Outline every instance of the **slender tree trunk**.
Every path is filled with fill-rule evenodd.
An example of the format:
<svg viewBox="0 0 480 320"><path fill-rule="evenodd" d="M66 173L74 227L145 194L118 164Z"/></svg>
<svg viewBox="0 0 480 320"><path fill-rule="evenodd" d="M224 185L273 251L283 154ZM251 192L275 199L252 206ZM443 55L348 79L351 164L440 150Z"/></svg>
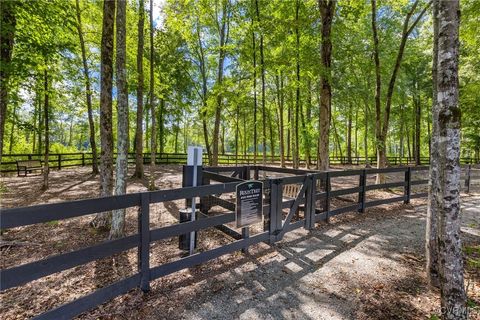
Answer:
<svg viewBox="0 0 480 320"><path fill-rule="evenodd" d="M154 80L155 82L154 73L154 38L153 15L153 0L150 0L150 10L149 14L150 30L150 89L150 100L151 122L151 146L150 150L151 156L150 171L149 186L149 190L155 190L155 177L156 155L157 144L156 125L156 115L154 93Z"/></svg>
<svg viewBox="0 0 480 320"><path fill-rule="evenodd" d="M196 33L196 39L198 42L198 51L197 51L199 63L198 64L201 78L202 86L201 96L202 102L202 109L200 113L202 121L203 133L204 142L208 157L209 164L212 165L212 153L210 144L209 139L207 119L207 111L208 107L207 102L207 95L208 91L207 82L207 73L205 59L205 55L201 35L200 24L197 16ZM187 146L184 146L186 150Z"/></svg>
<svg viewBox="0 0 480 320"><path fill-rule="evenodd" d="M293 168L299 168L300 157L299 134L299 125L300 103L301 94L300 91L300 77L301 79L300 70L300 42L299 19L299 13L300 5L299 0L296 0L295 15L295 26L296 48L296 89L295 112L294 135L293 165Z"/></svg>
<svg viewBox="0 0 480 320"><path fill-rule="evenodd" d="M445 1L436 0L438 4L436 19L438 30L436 39L437 47L436 103L433 108L433 121L434 125L432 138L434 147L432 157L430 188L429 217L437 220L438 271L440 283L442 315L442 319L467 319L466 298L463 275L463 259L460 235L460 179L461 171L459 162L460 158L460 120L461 116L458 98L459 92L458 70L459 52L459 0ZM427 243L431 237L427 232Z"/></svg>
<svg viewBox="0 0 480 320"><path fill-rule="evenodd" d="M357 162L358 160L359 155L358 152L358 112L359 108L357 106L355 116L355 156ZM358 165L358 162L357 163Z"/></svg>
<svg viewBox="0 0 480 320"><path fill-rule="evenodd" d="M9 148L9 154L12 154L14 139L14 134L16 118L16 104L14 104L13 109L12 116L11 120L12 119L10 131Z"/></svg>
<svg viewBox="0 0 480 320"><path fill-rule="evenodd" d="M283 80L283 75L281 71L279 76L277 73L276 77L278 102L279 125L279 147L280 159L281 167L285 167L285 155L284 132L284 103Z"/></svg>
<svg viewBox="0 0 480 320"><path fill-rule="evenodd" d="M73 145L72 146L73 138L73 117L70 122L69 129L69 133L68 146L72 147Z"/></svg>
<svg viewBox="0 0 480 320"><path fill-rule="evenodd" d="M274 130L274 122L272 118L271 112L268 112L267 115L268 115L269 129L270 147L270 151L271 161L272 163L275 161L274 156L275 158L275 147Z"/></svg>
<svg viewBox="0 0 480 320"><path fill-rule="evenodd" d="M332 125L334 132L334 136L338 152L341 159L343 159L343 154L341 146L338 132L335 119L332 119Z"/></svg>
<svg viewBox="0 0 480 320"><path fill-rule="evenodd" d="M379 43L377 31L376 18L376 0L371 0L372 18L371 22L372 26L374 46L374 52L375 73L376 77L375 96L375 133L377 144L377 167L382 168L386 166L385 147L385 143L384 139L381 135L382 131L381 120L381 76L379 54ZM384 183L385 178L383 174L377 174L377 183ZM379 145L383 142L382 146Z"/></svg>
<svg viewBox="0 0 480 320"><path fill-rule="evenodd" d="M101 80L100 109L100 132L101 142L100 165L100 179L101 189L100 196L104 197L112 195L113 187L113 141L112 118L112 89L113 67L114 31L115 1L104 1L103 10L103 21L101 51L101 70L100 74ZM110 226L111 212L103 212L96 215L95 219L91 222L91 226L98 228L105 229Z"/></svg>
<svg viewBox="0 0 480 320"><path fill-rule="evenodd" d="M368 150L368 127L369 121L368 104L369 103L365 102L364 115L364 149L365 163L366 167L370 167L370 162Z"/></svg>
<svg viewBox="0 0 480 320"><path fill-rule="evenodd" d="M216 85L221 89L223 84L224 70L224 63L226 54L225 47L228 42L229 32L230 15L229 8L229 0L223 0L221 21L219 27L219 46L218 65ZM219 137L221 114L223 106L223 101L222 88L221 91L217 93L216 100L215 118L214 123L213 142L213 150L212 165L214 166L218 165Z"/></svg>
<svg viewBox="0 0 480 320"><path fill-rule="evenodd" d="M400 139L399 158L399 164L401 165L403 164L404 146L404 117L403 113L404 108L403 105L401 109L400 122Z"/></svg>
<svg viewBox="0 0 480 320"><path fill-rule="evenodd" d="M2 159L3 149L4 133L7 114L8 96L8 89L10 74L10 66L13 50L16 25L15 8L17 4L15 1L3 1L0 6L0 19L1 24L0 37L0 164Z"/></svg>
<svg viewBox="0 0 480 320"><path fill-rule="evenodd" d="M180 128L180 119L177 119L177 122L175 126L175 135L174 148L174 152L177 153L178 153L178 139Z"/></svg>
<svg viewBox="0 0 480 320"><path fill-rule="evenodd" d="M335 7L336 1L332 0L319 0L319 4L321 16L321 65L322 67L321 80L319 115L319 137L317 153L317 169L323 171L327 171L329 167L329 137L331 113L331 99L332 95L331 80L332 43L331 36L332 23L335 11Z"/></svg>
<svg viewBox="0 0 480 320"><path fill-rule="evenodd" d="M415 102L414 101L415 109L415 159L416 165L421 165L420 152L420 145L421 117L421 106L420 97L416 97L414 98Z"/></svg>
<svg viewBox="0 0 480 320"><path fill-rule="evenodd" d="M352 118L353 108L351 102L349 106L349 111L347 123L347 162L348 164L352 164Z"/></svg>
<svg viewBox="0 0 480 320"><path fill-rule="evenodd" d="M42 110L43 108L42 99L40 98L38 102L38 146L37 153L42 155L43 151L43 143L42 137L43 127L43 114ZM37 89L37 93L41 98L42 90L43 89L37 88Z"/></svg>
<svg viewBox="0 0 480 320"><path fill-rule="evenodd" d="M291 110L291 106L290 102L287 106L287 123L288 121L287 128L287 160L289 160L291 155L291 133L292 119L291 121L292 114ZM289 89L289 95L291 91Z"/></svg>
<svg viewBox="0 0 480 320"><path fill-rule="evenodd" d="M238 147L239 149L239 137L240 133L239 129L240 113L240 104L237 104L236 108L236 112L235 131L235 153L236 165L238 165L238 160L239 152Z"/></svg>
<svg viewBox="0 0 480 320"><path fill-rule="evenodd" d="M38 128L36 127L38 114L40 111L37 107L39 104L40 96L39 98L38 90L36 90L36 96L34 106L33 126L34 128L33 132L32 145L32 153L35 153L36 149L36 137Z"/></svg>
<svg viewBox="0 0 480 320"><path fill-rule="evenodd" d="M139 0L138 34L137 51L137 109L136 120L135 143L135 170L133 176L141 179L144 175L143 158L143 110L144 78L143 65L144 43L144 23L145 17L144 0Z"/></svg>
<svg viewBox="0 0 480 320"><path fill-rule="evenodd" d="M44 77L44 113L45 143L44 164L43 179L43 183L42 190L47 190L49 186L48 180L49 170L49 81L47 68L47 64L45 64Z"/></svg>
<svg viewBox="0 0 480 320"><path fill-rule="evenodd" d="M160 98L160 107L158 120L159 124L159 135L158 139L160 146L160 154L164 154L165 142L165 132L164 121L165 117L166 103L164 98Z"/></svg>
<svg viewBox="0 0 480 320"><path fill-rule="evenodd" d="M260 43L259 47L260 55L261 79L261 92L262 96L261 100L262 108L262 161L263 165L266 165L266 156L267 152L266 147L266 116L267 118L266 111L266 100L265 93L266 95L265 73L264 50L264 42L263 31L261 25L261 21L258 0L255 0L255 6L256 10L257 20L260 26Z"/></svg>
<svg viewBox="0 0 480 320"><path fill-rule="evenodd" d="M437 221L438 211L436 199L433 195L435 186L434 181L438 180L437 171L439 167L438 141L435 135L439 132L438 125L435 118L437 115L438 79L438 56L439 44L438 40L439 36L439 21L438 17L439 11L439 1L434 0L433 7L433 28L434 34L432 60L432 122L433 130L431 140L430 166L429 175L429 190L427 214L426 225L426 265L427 277L430 287L440 287L439 270L439 250L437 240L438 230ZM409 154L410 157L410 149Z"/></svg>
<svg viewBox="0 0 480 320"><path fill-rule="evenodd" d="M121 195L126 194L128 162L128 93L126 63L126 0L118 0L116 16L116 72L117 94L117 150L115 184L115 195ZM125 220L125 209L114 210L112 216L112 220L110 232L110 239L116 239L124 236Z"/></svg>
<svg viewBox="0 0 480 320"><path fill-rule="evenodd" d="M84 39L83 30L79 0L76 0L77 32L78 32L82 58L85 87L88 119L90 134L90 144L92 151L92 174L99 174L98 165L98 159L96 143L95 138L95 128L93 116L92 95L91 84L89 70L86 53L85 43Z"/></svg>
<svg viewBox="0 0 480 320"><path fill-rule="evenodd" d="M252 49L253 55L253 91L254 102L253 121L253 142L254 160L254 164L258 163L257 162L257 155L258 151L257 149L258 145L257 136L257 108L258 110L257 101L257 90L256 86L257 86L256 63L256 39L254 27L254 20L252 16L252 43L253 51Z"/></svg>

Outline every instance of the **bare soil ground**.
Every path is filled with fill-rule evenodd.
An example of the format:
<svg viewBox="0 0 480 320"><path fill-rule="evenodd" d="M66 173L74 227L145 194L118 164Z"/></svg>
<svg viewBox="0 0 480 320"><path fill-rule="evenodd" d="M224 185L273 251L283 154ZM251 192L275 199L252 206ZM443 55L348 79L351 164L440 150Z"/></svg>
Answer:
<svg viewBox="0 0 480 320"><path fill-rule="evenodd" d="M424 268L424 235L426 207L424 200L413 200L410 205L396 204L371 208L364 214L353 213L332 218L329 224L321 223L311 232L301 229L288 233L282 241L273 246L262 244L251 247L248 254L234 253L154 281L151 292L145 295L140 290L133 290L81 316L82 319L427 319L433 314L439 314L438 293L427 290ZM0 313L3 319L25 319L84 295L136 272L136 249L122 254L73 268L0 293ZM105 239L106 235L88 227L92 215L77 218L6 230L3 234L3 241L16 241L22 245L2 246L0 268L7 268L98 243ZM95 197L98 193L98 177L91 176L88 168L74 168L51 172L49 191L40 191L42 177L38 176L19 177L11 176L2 178L1 207L6 208ZM480 305L480 189L463 196L462 223L462 236L466 249L466 275L471 306ZM178 210L185 205L181 200L151 205L151 229L178 222ZM182 257L177 238L153 243L151 249L151 265L155 266ZM181 187L181 166L163 166L156 169L156 184L161 189ZM199 232L199 250L207 250L233 241L215 228ZM333 189L349 188L358 185L358 177L343 177L332 180ZM127 212L127 234L135 234L137 208L129 208ZM387 191L373 191L368 193L370 200L403 193L401 188ZM128 183L128 192L146 191L146 182L132 178ZM333 207L347 205L356 198L345 196L332 202ZM402 173L389 175L387 182L401 181L403 177ZM480 318L480 311L472 309L472 319ZM425 191L425 187L415 187L414 192ZM425 179L425 173L420 174L413 179ZM374 183L374 176L368 176L368 183Z"/></svg>

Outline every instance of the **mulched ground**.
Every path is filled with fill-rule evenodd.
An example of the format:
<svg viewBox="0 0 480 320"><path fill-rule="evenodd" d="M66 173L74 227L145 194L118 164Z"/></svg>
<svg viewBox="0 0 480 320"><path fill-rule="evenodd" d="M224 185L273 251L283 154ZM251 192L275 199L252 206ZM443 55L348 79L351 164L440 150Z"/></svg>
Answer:
<svg viewBox="0 0 480 320"><path fill-rule="evenodd" d="M283 241L273 246L262 244L250 247L249 254L234 253L154 281L151 292L145 295L137 289L117 298L79 317L83 319L255 319L412 319L427 318L439 312L437 293L428 291L423 270L425 263L423 249L425 201L416 200L410 205L387 205L369 209L365 215L349 214L332 218L329 224L320 223L314 231L297 230L288 234ZM0 311L3 319L25 319L72 300L135 273L137 261L136 249L122 254L73 268L0 293ZM16 241L16 246L2 246L0 268L7 268L98 243L106 238L107 234L91 229L87 224L94 216L83 217L6 230L3 234L3 241ZM40 192L41 176L22 178L11 176L2 178L1 207L5 208L88 198L98 195L98 177L90 176L88 167L51 172L49 191ZM466 257L467 283L472 306L480 304L480 230L479 216L480 194L464 197L464 237ZM151 205L151 229L177 223L179 209L185 205L181 200ZM150 264L154 266L178 259L184 254L178 248L178 239L169 239L152 243ZM163 166L156 169L156 183L159 188L174 188L181 186L181 168L177 166ZM211 229L199 233L199 250L207 250L233 241L221 232ZM333 190L357 186L358 177L343 177L332 180ZM127 234L135 234L137 208L129 208L127 212ZM400 188L388 191L369 191L369 200L403 194ZM132 180L128 184L128 192L146 191L146 181ZM344 196L331 202L333 208L356 202L356 196ZM403 180L403 173L387 176L389 182ZM367 183L374 183L374 176L370 176ZM416 192L426 188L417 187Z"/></svg>

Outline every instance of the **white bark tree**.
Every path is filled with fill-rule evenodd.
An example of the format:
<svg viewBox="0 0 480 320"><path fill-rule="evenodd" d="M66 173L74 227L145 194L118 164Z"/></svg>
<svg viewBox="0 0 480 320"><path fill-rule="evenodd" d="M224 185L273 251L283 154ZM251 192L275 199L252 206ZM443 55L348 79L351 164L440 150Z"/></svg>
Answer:
<svg viewBox="0 0 480 320"><path fill-rule="evenodd" d="M112 118L112 89L113 67L114 28L115 6L115 1L104 1L103 8L102 40L101 43L101 68L100 75L101 79L100 108L100 133L101 141L100 164L100 179L101 189L100 196L104 197L112 195L113 185L113 141ZM94 220L90 223L92 227L105 229L109 227L111 213L107 212L102 212L97 214Z"/></svg>
<svg viewBox="0 0 480 320"><path fill-rule="evenodd" d="M116 72L117 94L117 154L116 165L115 188L115 195L121 195L126 193L126 184L128 164L128 92L127 83L126 60L126 0L118 0L117 4L116 19ZM125 218L125 209L120 209L113 212L110 233L110 238L113 239L124 236Z"/></svg>
<svg viewBox="0 0 480 320"><path fill-rule="evenodd" d="M438 270L441 294L442 319L467 319L466 296L464 286L462 253L460 235L460 166L459 162L460 154L460 123L461 115L458 102L459 92L458 67L459 51L459 0L451 0L447 1L435 0L437 5L435 20L437 24L438 30L436 39L438 52L436 58L436 102L433 106L433 125L432 142L433 147L431 171L429 211L432 219L436 219L437 234L436 241L438 248ZM431 241L431 237L427 236L427 241ZM436 216L432 217L433 212Z"/></svg>

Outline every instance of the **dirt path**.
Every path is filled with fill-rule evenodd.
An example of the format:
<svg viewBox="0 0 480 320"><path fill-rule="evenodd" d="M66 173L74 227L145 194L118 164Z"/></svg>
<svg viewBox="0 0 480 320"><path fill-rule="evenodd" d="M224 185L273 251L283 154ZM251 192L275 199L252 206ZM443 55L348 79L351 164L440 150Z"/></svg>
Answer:
<svg viewBox="0 0 480 320"><path fill-rule="evenodd" d="M287 234L285 240L278 244L269 256L260 259L245 273L234 269L223 277L223 288L211 296L200 297L182 313L182 317L188 319L396 319L421 319L438 312L438 302L435 296L427 292L423 270L424 262L425 206L418 202L416 206L399 206L388 213L370 210L364 217L346 217L329 226L323 226L309 233L303 230ZM480 195L465 196L462 221L469 243L480 244Z"/></svg>

